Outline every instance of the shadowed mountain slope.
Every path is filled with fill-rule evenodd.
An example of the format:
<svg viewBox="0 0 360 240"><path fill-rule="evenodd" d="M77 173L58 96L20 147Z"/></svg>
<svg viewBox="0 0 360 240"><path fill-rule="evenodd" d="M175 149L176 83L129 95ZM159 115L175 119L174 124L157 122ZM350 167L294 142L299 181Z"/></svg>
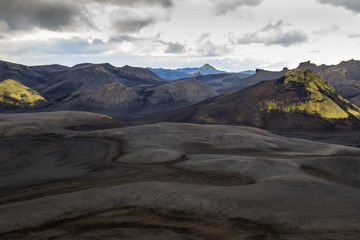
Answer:
<svg viewBox="0 0 360 240"><path fill-rule="evenodd" d="M155 87L147 88L144 92L148 106L153 109L154 108L158 108L162 110L168 109L172 109L190 105L194 104L219 95L219 94L207 85L200 82L193 78L190 78Z"/></svg>
<svg viewBox="0 0 360 240"><path fill-rule="evenodd" d="M250 76L250 74L236 73L224 73L220 74L214 74L204 75L194 76L195 79L199 81L208 85L215 90L222 89L222 88L230 85L236 82L242 81L242 79L244 79Z"/></svg>
<svg viewBox="0 0 360 240"><path fill-rule="evenodd" d="M115 67L109 64L81 64L73 67L61 74L51 80L52 85L43 90L44 95L53 100L60 100L65 98L76 92L80 91L93 89L100 86L111 83L120 83L129 86L134 86L146 84L158 85L166 83L166 81L162 79L148 69L131 67L127 66L120 68Z"/></svg>
<svg viewBox="0 0 360 240"><path fill-rule="evenodd" d="M97 87L105 84L117 82L122 83L122 79L110 73L110 72L100 65L92 64L81 64L73 67L67 71L52 80L53 84L43 90L43 95L51 99L56 100L60 100L65 98L71 95L72 93L84 90L93 89Z"/></svg>
<svg viewBox="0 0 360 240"><path fill-rule="evenodd" d="M12 79L16 80L29 87L34 88L39 85L43 83L45 81L44 77L27 66L4 61L0 61L0 82L7 79Z"/></svg>
<svg viewBox="0 0 360 240"><path fill-rule="evenodd" d="M288 72L280 79L261 83L232 94L220 96L187 108L181 109L172 116L166 119L170 121L227 124L236 124L254 126L274 130L314 130L337 129L351 129L360 127L360 115L359 108L351 104L340 96L320 75L316 74L309 70L294 70Z"/></svg>
<svg viewBox="0 0 360 240"><path fill-rule="evenodd" d="M110 64L106 63L107 64L101 64L101 66L105 68L107 70L112 74L123 79L124 79L128 80L127 81L123 83L127 86L134 86L144 84L163 84L167 82L163 79L148 69L145 68L135 67L130 66L126 65L123 67L117 68L119 67L115 67Z"/></svg>
<svg viewBox="0 0 360 240"><path fill-rule="evenodd" d="M51 65L47 65L31 66L28 68L35 72L43 76L47 79L50 79L55 77L60 74L69 69L69 67L57 64L53 64Z"/></svg>
<svg viewBox="0 0 360 240"><path fill-rule="evenodd" d="M54 109L61 110L79 110L109 114L113 117L122 118L135 115L170 110L194 104L219 95L207 85L200 82L194 79L186 79L158 86L146 87L148 86L141 86L134 88L130 88L120 83L115 83L105 84L93 89L76 92L64 100L58 102L59 106Z"/></svg>
<svg viewBox="0 0 360 240"><path fill-rule="evenodd" d="M61 109L66 109L92 111L97 111L105 113L107 112L111 113L112 112L123 111L131 108L135 106L140 106L142 102L143 98L135 91L131 89L120 83L109 83L111 84L106 84L93 89L86 90L74 93L61 104Z"/></svg>
<svg viewBox="0 0 360 240"><path fill-rule="evenodd" d="M256 74L250 76L246 78L241 78L241 77L234 80L233 81L234 83L218 89L216 90L220 93L230 93L235 92L256 84L263 81L268 81L277 79L281 77L288 71L287 68L284 68L283 71L278 72L270 71L259 69L256 70Z"/></svg>

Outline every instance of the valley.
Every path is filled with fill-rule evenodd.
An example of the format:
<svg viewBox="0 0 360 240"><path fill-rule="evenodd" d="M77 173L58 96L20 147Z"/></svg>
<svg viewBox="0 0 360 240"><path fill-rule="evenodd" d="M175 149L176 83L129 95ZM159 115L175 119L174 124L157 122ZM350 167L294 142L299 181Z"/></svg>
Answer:
<svg viewBox="0 0 360 240"><path fill-rule="evenodd" d="M148 69L127 66L117 67L107 64L80 64L70 67L58 65L28 66L5 62L0 63L0 75L4 78L0 84L0 239L36 240L41 239L181 239L308 240L312 239L357 240L360 236L360 177L360 110L353 101L360 92L345 84L358 84L354 64L360 64L353 60L349 62L349 74L331 75L330 68L337 73L338 66L319 66L303 63L296 69L284 69L278 72L259 69L253 74L219 72L215 74L209 64L202 73L179 79L165 80ZM346 61L339 66L348 71Z"/></svg>

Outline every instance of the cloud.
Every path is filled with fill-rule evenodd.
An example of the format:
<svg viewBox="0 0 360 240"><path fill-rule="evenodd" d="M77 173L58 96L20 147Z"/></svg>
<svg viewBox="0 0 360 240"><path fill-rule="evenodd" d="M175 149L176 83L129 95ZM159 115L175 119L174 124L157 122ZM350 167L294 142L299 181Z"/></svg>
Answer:
<svg viewBox="0 0 360 240"><path fill-rule="evenodd" d="M9 30L16 31L31 31L35 28L44 29L52 31L62 31L70 29L83 29L85 26L95 28L97 23L91 21L93 14L94 7L103 14L108 10L103 6L93 6L93 8L88 8L89 4L104 4L118 8L128 12L127 16L132 14L132 8L147 13L149 7L156 7L162 9L167 9L173 7L173 0L78 0L74 1L68 0L33 0L29 1L21 0L2 0L0 10L0 21L5 23ZM156 16L152 16L152 19L147 18L137 18L137 15L122 23L115 23L127 32L134 32L152 23Z"/></svg>
<svg viewBox="0 0 360 240"><path fill-rule="evenodd" d="M42 51L47 54L58 55L67 55L88 54L97 54L106 51L106 46L104 42L98 39L92 40L94 41L90 43L86 40L79 38L73 38L69 39L54 39L50 40L48 44L41 50L38 51Z"/></svg>
<svg viewBox="0 0 360 240"><path fill-rule="evenodd" d="M221 0L223 1L215 0L211 0L211 1L214 5L214 11L215 15L219 16L220 15L226 15L228 12L233 11L240 7L245 6L256 6L260 4L264 0Z"/></svg>
<svg viewBox="0 0 360 240"><path fill-rule="evenodd" d="M113 22L113 27L120 33L122 34L139 32L142 29L154 23L155 21L155 19L153 19L149 17L150 18L144 19L131 18L123 19L119 20L114 23Z"/></svg>
<svg viewBox="0 0 360 240"><path fill-rule="evenodd" d="M254 43L263 44L267 46L276 45L287 47L303 43L307 41L308 37L305 33L300 30L283 31L283 27L289 24L284 24L282 20L280 20L274 24L270 23L264 27L257 31L245 34L241 37L237 39L231 41L238 44L250 44Z"/></svg>
<svg viewBox="0 0 360 240"><path fill-rule="evenodd" d="M103 41L96 39L90 42L84 39L79 38L61 39L56 38L43 41L9 41L3 40L1 43L0 52L5 53L12 56L34 55L38 56L45 55L85 55L98 54L106 51L108 47Z"/></svg>
<svg viewBox="0 0 360 240"><path fill-rule="evenodd" d="M348 33L348 38L360 38L360 34L354 33L350 33L349 35Z"/></svg>
<svg viewBox="0 0 360 240"><path fill-rule="evenodd" d="M121 6L130 6L149 5L159 5L165 8L169 8L174 6L172 5L174 5L172 0L92 0L91 2L106 4L116 5Z"/></svg>
<svg viewBox="0 0 360 240"><path fill-rule="evenodd" d="M288 47L294 45L303 43L307 41L308 37L306 34L301 31L297 30L293 30L295 31L285 32L281 32L273 36L268 39L266 39L264 43L268 46L273 45L280 45L286 47Z"/></svg>
<svg viewBox="0 0 360 240"><path fill-rule="evenodd" d="M34 27L36 27L44 29L57 31L72 25L81 18L83 20L81 8L77 4L73 4L66 0L59 1L55 0L34 0L30 1L16 0L1 0L0 16L0 20L5 22L10 30L30 30Z"/></svg>
<svg viewBox="0 0 360 240"><path fill-rule="evenodd" d="M328 25L330 26L323 27L320 29L316 31L314 31L311 33L318 36L322 36L330 34L336 32L338 29L339 31L339 26L334 24L332 25Z"/></svg>
<svg viewBox="0 0 360 240"><path fill-rule="evenodd" d="M180 53L184 52L185 47L186 46L179 43L175 42L176 43L169 43L167 44L168 46L166 50L165 49L165 53Z"/></svg>
<svg viewBox="0 0 360 240"><path fill-rule="evenodd" d="M346 9L356 13L360 13L360 1L358 0L318 0L316 1L323 4L327 4L332 5L338 7L342 7Z"/></svg>
<svg viewBox="0 0 360 240"><path fill-rule="evenodd" d="M222 56L228 54L230 51L231 50L227 48L225 44L216 44L209 40L208 40L204 42L203 41L202 45L197 48L197 52L201 54L201 56L212 57L218 56Z"/></svg>

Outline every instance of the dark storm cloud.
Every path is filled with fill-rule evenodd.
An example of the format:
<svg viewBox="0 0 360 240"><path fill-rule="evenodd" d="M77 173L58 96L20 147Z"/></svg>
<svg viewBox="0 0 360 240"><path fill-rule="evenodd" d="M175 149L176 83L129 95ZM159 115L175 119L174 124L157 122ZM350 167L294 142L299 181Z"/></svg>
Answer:
<svg viewBox="0 0 360 240"><path fill-rule="evenodd" d="M180 53L184 52L185 47L186 46L179 43L175 42L176 43L169 43L167 44L168 46L166 50L165 49L165 53Z"/></svg>
<svg viewBox="0 0 360 240"><path fill-rule="evenodd" d="M342 7L346 9L356 13L360 13L360 1L358 0L318 0L316 1L323 4L327 4L335 6Z"/></svg>
<svg viewBox="0 0 360 240"><path fill-rule="evenodd" d="M150 18L144 19L139 19L135 18L131 19L128 18L119 20L114 23L113 22L113 27L120 33L122 34L131 33L137 32L146 27L154 23L155 21L155 19L148 17Z"/></svg>
<svg viewBox="0 0 360 240"><path fill-rule="evenodd" d="M7 25L10 30L29 30L34 27L37 27L50 30L60 30L73 24L77 18L82 15L81 8L76 4L71 4L67 1L45 0L33 0L29 1L19 0L2 0L0 10L0 20L3 20Z"/></svg>
<svg viewBox="0 0 360 240"><path fill-rule="evenodd" d="M65 29L84 28L84 26L94 27L94 25L91 21L91 16L92 14L86 6L88 4L95 3L111 5L117 6L121 8L124 7L142 9L145 11L147 6L158 6L162 8L169 8L173 6L172 0L77 0L75 1L67 0L1 0L0 15L0 22L4 22L9 30L23 30L30 31L35 27L55 31L60 31ZM122 23L116 23L120 29L122 29L126 32L134 32L152 23L154 19L136 19L134 18L127 21L123 21Z"/></svg>
<svg viewBox="0 0 360 240"><path fill-rule="evenodd" d="M283 31L283 26L287 25L282 22L282 20L280 20L274 24L270 23L263 28L255 32L249 33L246 34L234 41L233 42L240 44L250 44L254 43L263 44L267 46L276 45L280 45L286 47L303 43L307 41L308 37L305 33L300 30Z"/></svg>
<svg viewBox="0 0 360 240"><path fill-rule="evenodd" d="M221 0L223 1L215 0L211 0L211 1L214 5L214 11L215 15L226 15L228 12L233 11L240 7L245 6L256 6L260 4L264 0Z"/></svg>

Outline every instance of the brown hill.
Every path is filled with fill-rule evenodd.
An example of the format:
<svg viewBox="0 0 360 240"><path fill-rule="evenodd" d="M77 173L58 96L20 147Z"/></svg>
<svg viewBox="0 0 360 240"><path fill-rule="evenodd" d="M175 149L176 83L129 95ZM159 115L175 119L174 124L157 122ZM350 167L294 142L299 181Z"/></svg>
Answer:
<svg viewBox="0 0 360 240"><path fill-rule="evenodd" d="M261 83L235 93L221 96L175 112L171 117L167 117L167 121L191 122L221 124L235 124L252 126L274 130L314 130L337 129L350 129L360 127L360 115L359 108L351 104L340 96L320 75L316 74L309 70L293 70L288 72L280 79Z"/></svg>

